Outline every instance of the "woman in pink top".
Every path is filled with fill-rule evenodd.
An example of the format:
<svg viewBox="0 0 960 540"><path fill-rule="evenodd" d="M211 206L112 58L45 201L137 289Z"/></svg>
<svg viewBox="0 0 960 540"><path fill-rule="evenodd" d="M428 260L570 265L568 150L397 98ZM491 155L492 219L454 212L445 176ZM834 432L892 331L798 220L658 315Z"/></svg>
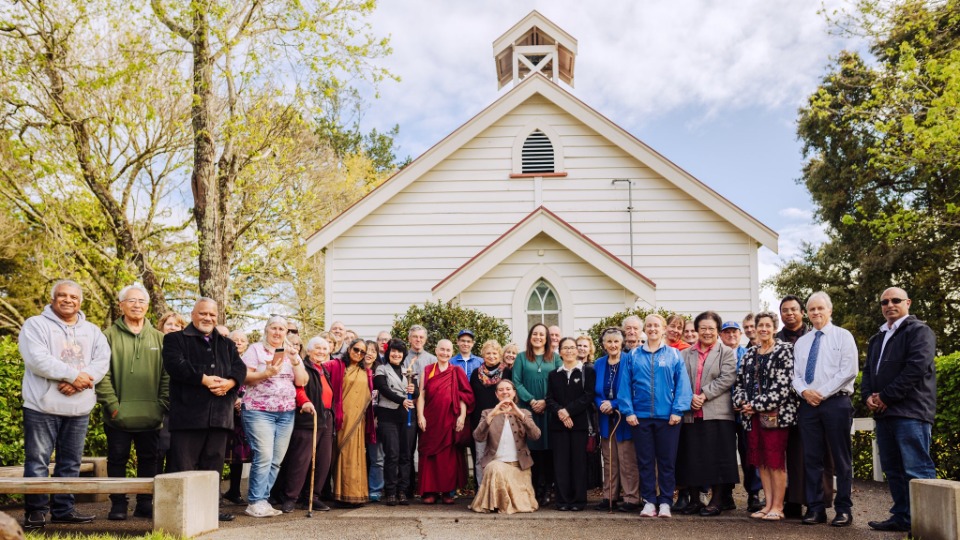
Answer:
<svg viewBox="0 0 960 540"><path fill-rule="evenodd" d="M242 416L245 430L254 455L249 479L248 506L245 513L254 517L270 517L282 513L270 505L267 499L275 481L292 433L296 404L296 385L305 385L309 378L300 358L291 347L288 353L284 348L288 322L283 317L274 316L267 320L262 341L251 345L242 357L248 369L243 400Z"/></svg>

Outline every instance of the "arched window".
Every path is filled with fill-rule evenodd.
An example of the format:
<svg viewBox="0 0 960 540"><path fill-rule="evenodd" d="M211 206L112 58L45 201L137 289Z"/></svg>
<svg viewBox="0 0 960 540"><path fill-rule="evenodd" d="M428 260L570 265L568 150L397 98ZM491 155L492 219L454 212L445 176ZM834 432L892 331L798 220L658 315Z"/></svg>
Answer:
<svg viewBox="0 0 960 540"><path fill-rule="evenodd" d="M521 159L521 172L525 174L534 173L551 173L555 172L554 148L550 140L543 131L536 129L526 138L523 144Z"/></svg>
<svg viewBox="0 0 960 540"><path fill-rule="evenodd" d="M558 296L551 286L546 281L541 279L536 284L533 288L529 296L527 304L527 328L531 328L534 324L541 323L547 326L560 325L560 314L561 308Z"/></svg>

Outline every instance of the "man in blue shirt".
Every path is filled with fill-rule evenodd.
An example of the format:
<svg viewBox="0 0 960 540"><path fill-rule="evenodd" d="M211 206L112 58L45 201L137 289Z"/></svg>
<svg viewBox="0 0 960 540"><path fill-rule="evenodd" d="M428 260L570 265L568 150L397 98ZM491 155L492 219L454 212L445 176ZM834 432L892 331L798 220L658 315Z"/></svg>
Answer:
<svg viewBox="0 0 960 540"><path fill-rule="evenodd" d="M452 365L457 366L464 370L469 380L474 370L483 364L483 359L472 354L472 349L475 342L475 338L472 330L464 329L459 332L457 339L457 345L460 352L449 361Z"/></svg>

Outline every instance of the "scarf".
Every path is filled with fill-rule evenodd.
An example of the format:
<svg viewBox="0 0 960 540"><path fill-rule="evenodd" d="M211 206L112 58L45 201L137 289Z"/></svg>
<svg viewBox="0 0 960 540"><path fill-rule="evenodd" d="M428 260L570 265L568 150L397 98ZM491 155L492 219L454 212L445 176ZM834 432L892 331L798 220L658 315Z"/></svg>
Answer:
<svg viewBox="0 0 960 540"><path fill-rule="evenodd" d="M478 367L476 371L481 382L484 386L495 386L501 381L505 366L502 362L492 369L493 370L488 371L485 363Z"/></svg>

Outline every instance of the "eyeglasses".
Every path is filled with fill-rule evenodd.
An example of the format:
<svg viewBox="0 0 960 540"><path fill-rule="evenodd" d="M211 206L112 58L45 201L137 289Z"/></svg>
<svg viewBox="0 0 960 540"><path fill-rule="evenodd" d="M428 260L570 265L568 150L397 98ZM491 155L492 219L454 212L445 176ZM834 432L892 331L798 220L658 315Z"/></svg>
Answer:
<svg viewBox="0 0 960 540"><path fill-rule="evenodd" d="M299 333L298 329L289 329L287 330L288 334L292 334L296 335Z"/></svg>
<svg viewBox="0 0 960 540"><path fill-rule="evenodd" d="M355 347L350 350L355 353L360 353L362 354L366 352L367 351L363 348Z"/></svg>
<svg viewBox="0 0 960 540"><path fill-rule="evenodd" d="M142 299L127 299L122 301L122 302L133 305L146 305L148 304L148 300Z"/></svg>
<svg viewBox="0 0 960 540"><path fill-rule="evenodd" d="M880 301L881 306L886 306L891 303L895 305L897 305L909 299L897 298L892 298L888 299L884 299Z"/></svg>

